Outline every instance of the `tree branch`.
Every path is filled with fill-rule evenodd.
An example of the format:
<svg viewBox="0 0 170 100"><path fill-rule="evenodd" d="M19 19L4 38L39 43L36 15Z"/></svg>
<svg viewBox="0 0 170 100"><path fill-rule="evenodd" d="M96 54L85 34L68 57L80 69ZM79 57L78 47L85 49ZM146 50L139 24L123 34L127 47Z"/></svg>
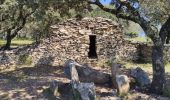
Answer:
<svg viewBox="0 0 170 100"><path fill-rule="evenodd" d="M134 15L123 12L119 12L115 9L111 9L106 7L101 4L99 0L95 0L93 3L93 1L89 1L89 4L93 4L98 6L100 8L105 11L113 14L120 18L132 21L136 23L138 23L139 19L138 18L137 20L138 16L134 16ZM120 4L125 5L129 7L129 6L128 2L127 4L120 1L119 0ZM131 10L135 10L133 9L135 8L131 7L130 6Z"/></svg>
<svg viewBox="0 0 170 100"><path fill-rule="evenodd" d="M127 7L127 11L126 12L121 10L122 11L117 11L117 9L113 9L107 8L101 4L99 0L95 0L93 3L93 1L89 1L89 4L92 4L96 5L103 10L110 13L115 15L119 18L126 19L124 20L129 20L139 24L145 32L147 36L148 36L153 40L157 37L155 33L158 33L157 30L153 30L152 27L153 27L150 22L146 21L143 17L142 18L136 8L133 7L130 3L131 2L125 1L117 0L117 3L120 4L121 8L122 6Z"/></svg>
<svg viewBox="0 0 170 100"><path fill-rule="evenodd" d="M28 17L32 15L36 10L38 8L35 9L31 12L26 14L25 16L21 15L20 18L21 21L22 19L22 24L14 30L14 31L11 35L12 38L14 38L18 33L25 25Z"/></svg>
<svg viewBox="0 0 170 100"><path fill-rule="evenodd" d="M162 25L159 35L160 36L163 43L165 43L166 40L167 45L169 43L170 39L170 15L166 22Z"/></svg>

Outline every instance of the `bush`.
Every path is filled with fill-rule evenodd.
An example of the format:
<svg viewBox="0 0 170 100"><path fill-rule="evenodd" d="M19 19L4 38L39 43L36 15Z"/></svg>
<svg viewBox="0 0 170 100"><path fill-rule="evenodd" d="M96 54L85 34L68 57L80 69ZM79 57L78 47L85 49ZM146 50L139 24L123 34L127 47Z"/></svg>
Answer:
<svg viewBox="0 0 170 100"><path fill-rule="evenodd" d="M32 63L32 57L28 55L20 55L19 58L19 65L31 65Z"/></svg>

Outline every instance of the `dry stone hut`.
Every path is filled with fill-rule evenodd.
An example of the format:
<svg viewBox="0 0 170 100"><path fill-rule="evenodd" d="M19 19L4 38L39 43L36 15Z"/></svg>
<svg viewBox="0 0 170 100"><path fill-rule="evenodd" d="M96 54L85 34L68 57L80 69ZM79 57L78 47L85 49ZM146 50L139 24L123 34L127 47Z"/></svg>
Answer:
<svg viewBox="0 0 170 100"><path fill-rule="evenodd" d="M123 34L121 25L109 19L99 17L97 18L84 18L80 20L79 20L75 18L67 20L59 24L51 26L51 34L50 38L46 39L45 39L38 45L33 45L21 47L21 48L10 51L0 51L0 70L6 68L13 66L23 65L27 64L31 64L31 66L38 65L38 66L47 65L57 66L58 65L63 65L63 64L67 59L71 59L75 60L80 63L104 63L109 61L113 59L122 60L130 60L137 61L135 60L151 61L151 49L152 45L149 45L141 43L135 43L129 42L123 39ZM167 45L164 50L165 54L165 58L169 61L170 57L170 46L168 45Z"/></svg>
<svg viewBox="0 0 170 100"><path fill-rule="evenodd" d="M9 51L0 51L0 66L1 68L5 68L13 66L24 65L39 66L48 65L52 66L63 65L63 64L67 59L71 59L75 60L80 63L98 63L103 64L114 59L119 60L126 60L135 61L140 60L147 61L151 61L151 52L152 44L151 46L144 43L135 43L129 42L123 39L123 37L122 26L112 20L99 17L97 18L87 18L87 17L80 20L79 20L75 18L67 20L62 23L55 25L51 26L50 33L50 38L46 39L45 39L37 46L38 45L33 45L21 47L20 48ZM165 57L169 62L170 56L170 46L167 45L164 51L166 55Z"/></svg>
<svg viewBox="0 0 170 100"><path fill-rule="evenodd" d="M120 59L133 60L137 58L137 49L133 44L129 43L123 39L123 34L121 25L109 19L101 18L97 17L99 18L84 18L80 20L76 19L77 18L70 19L62 23L55 25L51 26L51 34L50 38L46 39L41 43L37 46L31 45L30 47L26 47L19 49L15 51L9 52L4 53L4 52L0 53L1 54L0 59L2 58L4 60L0 60L0 66L6 65L3 63L7 63L8 65L9 66L21 64L26 61L22 61L22 60L27 58L32 64L33 65L50 65L54 66L59 65L63 65L63 64L67 59L71 59L75 60L80 63L96 63L100 62L104 63L107 62L112 59ZM6 62L14 62L12 63L8 63Z"/></svg>
<svg viewBox="0 0 170 100"><path fill-rule="evenodd" d="M63 63L66 59L73 59L79 62L83 63L99 61L108 60L115 58L125 57L125 55L122 51L126 43L125 43L123 39L122 28L119 24L109 19L101 18L97 17L99 18L84 18L80 20L77 20L76 18L68 20L64 22L57 25L51 26L52 34L51 42L54 47L56 51L56 56L55 61L56 61Z"/></svg>

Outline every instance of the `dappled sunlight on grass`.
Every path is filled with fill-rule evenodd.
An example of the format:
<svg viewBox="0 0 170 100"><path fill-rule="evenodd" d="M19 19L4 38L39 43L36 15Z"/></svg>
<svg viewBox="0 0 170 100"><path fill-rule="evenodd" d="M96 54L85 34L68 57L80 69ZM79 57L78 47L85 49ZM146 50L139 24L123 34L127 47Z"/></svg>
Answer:
<svg viewBox="0 0 170 100"><path fill-rule="evenodd" d="M64 75L62 66L43 66L39 67L26 67L20 68L10 71L1 72L0 75L0 100L36 100L38 99L45 100L43 95L42 94L44 87L48 87L52 80L56 80L65 82L69 81Z"/></svg>
<svg viewBox="0 0 170 100"><path fill-rule="evenodd" d="M32 44L34 42L32 40L24 39L14 39L13 41L12 39L12 44L10 45L15 46L19 46L23 45ZM6 42L5 40L0 39L0 46L4 45Z"/></svg>
<svg viewBox="0 0 170 100"><path fill-rule="evenodd" d="M134 68L139 67L146 71L147 72L152 72L152 64L150 63L138 63L130 62L120 61L122 62L118 62L122 64L127 68ZM165 65L165 71L169 73L170 73L170 63L169 63Z"/></svg>
<svg viewBox="0 0 170 100"><path fill-rule="evenodd" d="M124 39L129 40L135 42L151 42L151 40L149 38L145 37L136 37L134 38L126 38Z"/></svg>

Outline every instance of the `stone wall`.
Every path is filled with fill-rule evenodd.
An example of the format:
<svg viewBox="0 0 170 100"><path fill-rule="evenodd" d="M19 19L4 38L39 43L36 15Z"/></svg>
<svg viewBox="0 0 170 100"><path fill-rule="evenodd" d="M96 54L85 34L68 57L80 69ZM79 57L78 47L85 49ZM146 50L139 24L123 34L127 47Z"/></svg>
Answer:
<svg viewBox="0 0 170 100"><path fill-rule="evenodd" d="M129 41L123 39L122 27L119 24L108 19L102 18L83 18L82 20L78 20L73 18L66 21L57 25L51 26L51 34L50 38L46 39L43 40L42 43L38 44L39 45L33 44L31 45L18 48L11 51L1 51L0 54L0 66L5 66L0 68L7 68L11 66L16 66L20 65L29 64L31 63L31 66L48 65L54 66L61 65L68 59L72 59L75 60L80 63L92 63L105 62L109 61L113 59L122 60L131 60L135 61L141 59L146 60L150 60L151 49L152 48L147 46L149 45L138 43L132 43ZM96 51L97 56L98 57L94 58L89 57L90 44L91 45L96 45L96 50L93 48L91 48L92 51ZM166 47L165 51L167 55L166 58L170 59L170 47ZM95 37L96 41L92 43L91 44L90 36Z"/></svg>
<svg viewBox="0 0 170 100"><path fill-rule="evenodd" d="M143 43L139 43L135 45L139 45L136 47L138 48L139 58L138 59L145 62L151 62L152 60L151 61L152 49L152 45L151 44ZM170 45L165 45L164 52L164 57L165 61L166 61L170 62Z"/></svg>
<svg viewBox="0 0 170 100"><path fill-rule="evenodd" d="M130 42L132 41L124 40L124 38L122 44L118 46L118 48L116 52L116 59L120 61L122 60L129 61L135 61L139 59L138 44L134 43Z"/></svg>
<svg viewBox="0 0 170 100"><path fill-rule="evenodd" d="M102 61L102 60L119 59L123 58L124 59L130 59L134 58L129 55L134 55L136 51L136 48L131 48L134 46L132 45L127 43L123 38L122 27L118 23L111 21L113 20L97 17L99 18L83 18L82 20L78 20L74 18L66 21L57 25L51 26L51 35L49 39L45 39L42 43L38 45L34 45L26 47L21 48L13 51L9 54L9 52L1 53L2 55L6 54L10 56L5 57L8 58L6 59L11 58L10 55L12 56L14 55L16 56L13 60L17 65L21 62L19 58L22 58L19 56L27 55L31 56L33 65L61 65L68 59L73 59L81 63L88 63ZM96 50L92 47L91 49L94 54L94 50L96 51L97 57L93 59L89 57L90 46L91 44L96 46ZM95 43L90 43L90 36L95 37L96 39ZM0 56L0 59L5 59L4 58L5 56ZM0 66L4 64L2 62L6 60L2 60Z"/></svg>
<svg viewBox="0 0 170 100"><path fill-rule="evenodd" d="M54 33L51 40L52 44L53 45L55 50L59 51L54 53L58 56L55 61L58 61L58 63L62 63L67 59L73 59L77 61L77 62L86 63L91 61L98 60L107 59L111 57L111 56L115 56L115 50L117 49L117 45L120 44L121 44L122 40L121 41L122 35L121 26L116 23L114 23L110 20L102 18L85 18L81 20L72 19L58 25L52 26L52 33ZM90 36L94 36L96 39L96 43L95 41L96 47L96 51L97 55L96 59L93 59L89 58L88 54L90 50Z"/></svg>

